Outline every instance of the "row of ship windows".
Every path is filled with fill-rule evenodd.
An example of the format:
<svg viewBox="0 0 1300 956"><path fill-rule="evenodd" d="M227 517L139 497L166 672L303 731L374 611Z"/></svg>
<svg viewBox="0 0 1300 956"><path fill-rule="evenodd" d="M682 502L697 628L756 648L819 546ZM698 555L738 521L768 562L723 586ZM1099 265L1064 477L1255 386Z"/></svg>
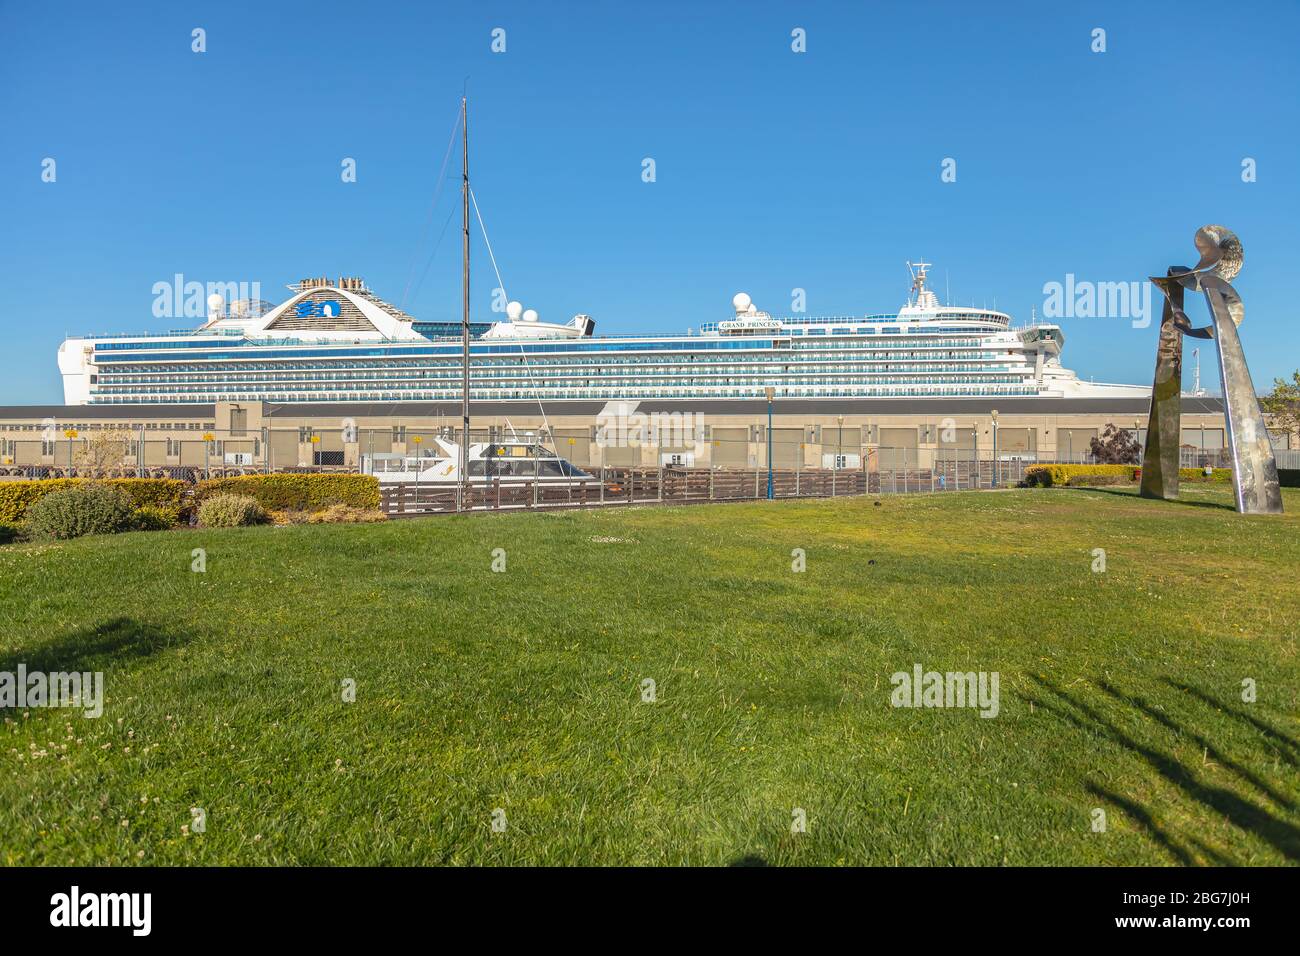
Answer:
<svg viewBox="0 0 1300 956"><path fill-rule="evenodd" d="M786 327L781 331L793 335L834 335L969 334L986 331L995 332L1006 330L1006 322L993 320L981 315L954 315L950 319L973 321L980 323L985 328L973 329L969 326L910 327L905 334L903 325L875 327L867 326L814 324L825 320L792 318L781 320ZM206 348L222 342L214 343L211 338L167 341L160 341L156 336L153 341L96 341L94 347L99 351L133 351L166 348ZM412 329L429 338L460 339L460 323L417 321L412 324ZM491 327L491 323L471 322L471 335L476 339ZM303 344L303 340L287 337L277 340L263 340L272 345L292 345ZM701 331L718 332L718 323L706 323ZM591 346L609 346L613 344L600 339L587 344ZM235 339L235 334L227 334L226 338ZM537 343L530 343L526 347L535 348ZM678 341L663 344L680 345ZM249 341L239 337L238 342Z"/></svg>
<svg viewBox="0 0 1300 956"><path fill-rule="evenodd" d="M947 382L1020 381L1032 374L1027 370L981 369L966 373L949 373L934 375L863 374L853 369L824 369L813 375L802 373L795 375L779 370L749 370L738 374L635 376L603 376L598 378L569 376L529 376L494 374L476 376L475 381L525 388L546 385L556 387L571 384L595 387L643 382L647 384L723 384L778 381L793 384L848 380L865 384L890 383L941 384ZM97 391L148 389L152 391L222 387L277 387L282 383L287 387L299 387L299 383L310 384L336 384L361 383L369 387L386 387L386 383L401 386L417 385L458 386L461 378L445 376L328 376L283 376L271 381L254 379L224 378L212 380L127 382L112 378L93 383L92 388Z"/></svg>
<svg viewBox="0 0 1300 956"><path fill-rule="evenodd" d="M221 373L233 371L283 371L354 369L426 369L441 370L457 376L461 375L459 363L440 363L432 365L421 362L395 364L390 362L307 362L303 363L238 363L214 365L179 364L175 363L135 365L123 368L112 366L103 367L99 374L106 375L198 373ZM520 360L508 361L471 361L471 368L476 375L482 369L500 368L509 369L528 368L538 373L563 371L567 369L634 367L639 370L710 367L726 361L718 357L704 357L688 362L676 362L666 366L658 356L641 359L613 359L609 361L575 360L537 365ZM948 352L913 352L904 354L881 353L869 355L833 354L807 358L798 357L791 363L802 366L819 366L838 361L868 368L881 362L919 361L940 362L946 367L960 361L1007 359L1006 355L989 352L963 354ZM757 361L743 365L727 364L726 370L742 371L747 368L768 367Z"/></svg>
<svg viewBox="0 0 1300 956"><path fill-rule="evenodd" d="M144 384L202 385L209 382L272 383L279 381L461 381L460 372L419 370L375 372L359 370L350 372L284 373L269 377L266 373L222 373L174 375L92 375L92 383L101 385ZM695 370L660 368L635 372L637 378L680 378L685 374L707 379L723 377L763 377L836 373L871 379L883 374L901 373L947 376L967 372L990 373L1018 371L1029 375L1029 368L1000 365L958 364L901 366L888 364L867 368L844 364L825 363L814 369L764 366ZM593 377L591 370L572 370L565 375L549 369L545 375L516 367L504 370L475 370L474 380L511 380L526 384L540 378L568 380ZM610 373L597 376L602 380L623 380L629 375Z"/></svg>
<svg viewBox="0 0 1300 956"><path fill-rule="evenodd" d="M762 398L762 392L752 389L674 389L650 387L632 387L612 393L605 389L585 389L574 391L546 390L548 394L516 389L473 390L470 394L475 401L547 398L557 400L650 398ZM448 390L398 392L377 390L315 391L308 393L275 392L266 394L214 392L178 396L174 401L186 403L204 403L220 401L364 401L459 400L459 393ZM778 390L778 397L895 397L1030 396L1039 394L1038 389L1024 386L978 387L914 387L893 388L847 388L783 387ZM149 403L157 399L145 396L123 396L110 399L113 404Z"/></svg>
<svg viewBox="0 0 1300 956"><path fill-rule="evenodd" d="M986 339L973 337L939 343L930 338L900 338L895 340L802 342L747 339L658 343L631 343L567 341L563 343L495 346L476 344L471 347L471 356L552 354L563 352L578 354L596 354L597 361L605 361L609 352L677 352L692 356L696 353L723 350L769 351L774 348L802 351L835 348L848 350L918 348L977 348L990 346ZM270 345L246 344L237 351L215 350L188 357L231 361L248 360L251 349L260 352L259 359L295 358L331 358L342 359L360 357L390 358L439 356L458 357L462 352L454 346L436 346L432 347L381 345L366 347L357 342L355 347L285 349ZM180 342L176 343L99 343L94 346L97 362L123 362L139 360L115 353L130 351L156 351L180 349L203 349L207 343Z"/></svg>
<svg viewBox="0 0 1300 956"><path fill-rule="evenodd" d="M778 320L784 325L798 325L809 326L819 324L847 323L851 325L862 321L891 322L906 321L897 313L879 313L861 317L851 316L783 316ZM945 311L939 321L974 321L1003 326L1010 317L1000 313ZM707 327L716 328L717 323L709 323ZM936 331L954 331L946 328L940 328ZM963 328L958 328L955 331L967 331Z"/></svg>
<svg viewBox="0 0 1300 956"><path fill-rule="evenodd" d="M563 344L511 345L494 346L475 344L471 350L471 355L532 354L563 352L585 352L632 351L651 352L674 351L685 352L740 349L752 351L773 349L774 343L770 340L720 340L664 343L589 343L570 341ZM460 346L419 346L379 345L366 347L357 342L354 347L338 348L297 348L285 349L264 345L246 345L234 351L207 351L192 357L210 360L247 360L251 349L257 351L259 359L296 358L402 357L457 356L462 354ZM135 361L127 357L100 357L96 346L96 361ZM142 343L141 350L159 350L158 344ZM784 348L789 343L779 343Z"/></svg>
<svg viewBox="0 0 1300 956"><path fill-rule="evenodd" d="M870 328L857 328L839 327L830 329L813 327L808 329L794 328L784 330L793 335L825 335L876 334L877 330ZM931 330L927 329L926 332L931 334L948 333L963 333L970 334L973 330L966 327L941 327ZM886 327L878 331L882 334L901 334L903 330L899 327ZM994 323L989 323L988 330L993 332L1002 331L1004 326Z"/></svg>
<svg viewBox="0 0 1300 956"><path fill-rule="evenodd" d="M794 350L799 352L816 350L839 349L858 351L870 349L897 350L907 348L988 348L991 344L985 339L968 339L948 341L937 343L931 340L901 338L887 342L880 341L864 342L847 341L803 342L794 345ZM1013 346L1018 343L1008 341L1006 345Z"/></svg>
<svg viewBox="0 0 1300 956"><path fill-rule="evenodd" d="M496 388L472 388L471 395L490 391L510 391L521 396L576 397L619 395L632 391L648 390L657 394L738 395L759 392L764 382L712 382L670 381L655 383L642 380L596 384L578 383L523 385L519 383L502 383ZM978 390L996 391L997 386L1007 384L1025 386L1025 379L1009 376L986 378L958 377L940 383L920 382L914 379L878 379L870 383L848 382L825 378L778 384L783 394L802 394L799 389L812 388L833 389L836 394L869 393L883 386L923 389L923 393L946 393L967 386L978 386ZM247 385L209 385L204 387L206 393L228 395L237 393L240 400L251 394L251 401L279 392L297 394L321 392L323 383L305 383L301 385L278 383L273 389L249 391ZM178 393L164 387L115 387L96 390L96 394L102 396L140 395L171 400L183 400L195 394L194 390ZM393 388L382 383L360 383L356 384L329 384L326 391L347 393L366 393ZM400 389L398 393L408 395L430 391L426 386ZM449 387L432 389L448 397L459 397L459 390Z"/></svg>

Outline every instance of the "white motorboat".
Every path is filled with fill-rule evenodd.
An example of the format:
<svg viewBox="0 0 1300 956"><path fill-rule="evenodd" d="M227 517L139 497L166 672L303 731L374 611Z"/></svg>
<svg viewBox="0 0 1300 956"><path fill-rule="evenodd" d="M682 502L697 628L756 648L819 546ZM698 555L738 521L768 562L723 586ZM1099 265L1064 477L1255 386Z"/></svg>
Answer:
<svg viewBox="0 0 1300 956"><path fill-rule="evenodd" d="M478 487L501 485L505 487L537 484L564 487L595 479L592 475L569 462L537 440L530 437L469 444L467 484ZM454 487L460 482L460 447L458 443L444 438L434 438L430 454L378 454L362 456L362 472L375 475L382 484L417 483L422 485Z"/></svg>

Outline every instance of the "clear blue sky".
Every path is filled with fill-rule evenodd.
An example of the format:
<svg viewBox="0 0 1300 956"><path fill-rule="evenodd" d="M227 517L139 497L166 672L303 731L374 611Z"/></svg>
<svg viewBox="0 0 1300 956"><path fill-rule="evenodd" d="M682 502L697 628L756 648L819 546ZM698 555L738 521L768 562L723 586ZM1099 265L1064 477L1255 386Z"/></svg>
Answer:
<svg viewBox="0 0 1300 956"><path fill-rule="evenodd" d="M946 274L955 300L996 306L1026 320L1051 280L1131 281L1195 259L1191 234L1207 221L1234 227L1246 246L1244 343L1259 389L1300 364L1294 295L1300 218L1300 3L1126 3L496 3L284 2L35 4L0 0L0 274L4 275L0 403L61 402L55 350L66 333L171 328L184 323L152 318L152 285L179 272L196 281L261 281L264 297L279 301L285 283L307 275L361 274L381 296L400 302L413 267L418 281L457 195L450 181L425 233L438 171L466 77L471 98L472 177L510 296L558 322L588 311L604 332L676 330L725 317L737 289L778 315L789 312L792 288L805 288L810 314L858 314L898 308L906 292L905 258L927 257L941 296ZM1067 364L1095 379L1149 384L1156 332L1119 319L1064 319ZM408 310L423 319L459 317L458 212ZM493 278L481 240L475 243L474 312L487 319ZM340 181L342 158L357 160L358 183ZM192 28L207 30L207 53L191 53ZM943 158L957 159L957 182L939 181ZM1242 183L1242 158L1256 159L1258 182ZM655 158L658 182L642 183L642 158ZM793 28L807 30L807 53L791 52ZM41 182L43 158L57 160L57 183ZM506 53L491 53L491 30L506 29ZM1202 360L1206 382L1217 388L1211 345ZM1106 29L1106 53L1091 52L1093 27Z"/></svg>

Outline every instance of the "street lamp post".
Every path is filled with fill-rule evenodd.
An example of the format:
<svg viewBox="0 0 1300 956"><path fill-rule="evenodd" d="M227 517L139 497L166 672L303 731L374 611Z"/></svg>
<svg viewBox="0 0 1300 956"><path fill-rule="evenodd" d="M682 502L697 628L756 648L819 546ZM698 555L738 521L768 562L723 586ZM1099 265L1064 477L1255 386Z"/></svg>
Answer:
<svg viewBox="0 0 1300 956"><path fill-rule="evenodd" d="M998 410L992 409L990 413L992 423L993 441L993 465L992 488L998 488L999 468L998 425Z"/></svg>
<svg viewBox="0 0 1300 956"><path fill-rule="evenodd" d="M419 434L412 437L412 441L416 446L415 477L415 504L418 509L420 503L419 499L421 462L420 461L420 445L423 439ZM459 491L457 504L460 505ZM460 485L458 480L458 491Z"/></svg>
<svg viewBox="0 0 1300 956"><path fill-rule="evenodd" d="M72 477L73 457L73 442L78 436L78 431L72 427L64 431L65 436L69 439L68 446L68 469L69 477Z"/></svg>
<svg viewBox="0 0 1300 956"><path fill-rule="evenodd" d="M774 497L773 448L772 426L773 422L773 402L776 388L768 385L765 390L767 402L768 415L767 430L767 461L768 469L766 498L771 501Z"/></svg>
<svg viewBox="0 0 1300 956"><path fill-rule="evenodd" d="M211 442L215 439L212 433L204 433L202 437L205 443L205 464L204 475L205 479L210 479L210 458ZM313 441L318 440L314 436Z"/></svg>

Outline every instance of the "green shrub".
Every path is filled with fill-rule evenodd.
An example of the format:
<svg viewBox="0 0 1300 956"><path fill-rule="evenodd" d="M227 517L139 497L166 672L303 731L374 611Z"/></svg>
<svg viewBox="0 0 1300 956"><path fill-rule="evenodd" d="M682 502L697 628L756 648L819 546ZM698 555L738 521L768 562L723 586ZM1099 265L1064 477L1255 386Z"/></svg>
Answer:
<svg viewBox="0 0 1300 956"><path fill-rule="evenodd" d="M268 519L267 513L256 499L246 495L228 494L216 494L201 502L198 509L198 518L200 526L208 528L218 528L241 527L265 523Z"/></svg>
<svg viewBox="0 0 1300 956"><path fill-rule="evenodd" d="M1300 469L1278 469L1280 487L1296 488L1300 488Z"/></svg>
<svg viewBox="0 0 1300 956"><path fill-rule="evenodd" d="M1046 487L1076 485L1096 482L1089 480L1099 476L1108 476L1121 479L1113 483L1129 482L1134 481L1138 466L1112 464L1098 465L1076 464L1046 464L1032 466L1024 470L1023 484L1029 487Z"/></svg>
<svg viewBox="0 0 1300 956"><path fill-rule="evenodd" d="M133 506L137 508L149 505L173 512L177 522L184 512L184 493L188 485L181 480L165 478L120 478L100 481L96 483L120 489L128 495ZM90 479L59 479L20 480L0 482L0 523L17 525L24 520L27 511L34 503L53 491L88 485Z"/></svg>
<svg viewBox="0 0 1300 956"><path fill-rule="evenodd" d="M68 539L90 534L109 534L131 529L134 522L134 511L130 496L123 490L105 483L85 483L57 489L44 494L26 509L26 522L29 533L38 538Z"/></svg>
<svg viewBox="0 0 1300 956"><path fill-rule="evenodd" d="M5 524L0 524L0 545L11 543L19 539L20 535L20 529L16 526Z"/></svg>
<svg viewBox="0 0 1300 956"><path fill-rule="evenodd" d="M145 505L135 510L134 517L134 525L137 530L151 531L168 530L175 527L177 523L177 516L169 509L151 505Z"/></svg>
<svg viewBox="0 0 1300 956"><path fill-rule="evenodd" d="M254 497L267 511L317 511L336 503L362 509L378 509L380 502L379 482L371 475L340 474L284 473L280 474L235 476L201 481L196 488L195 497L200 502L215 495L230 493Z"/></svg>

